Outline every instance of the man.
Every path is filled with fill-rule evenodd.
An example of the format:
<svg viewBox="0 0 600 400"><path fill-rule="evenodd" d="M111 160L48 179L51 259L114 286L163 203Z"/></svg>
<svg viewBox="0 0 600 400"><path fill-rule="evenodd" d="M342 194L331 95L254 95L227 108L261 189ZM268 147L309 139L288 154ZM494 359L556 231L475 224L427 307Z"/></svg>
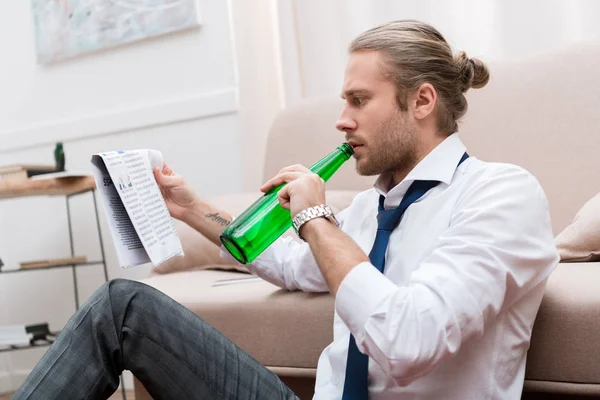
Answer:
<svg viewBox="0 0 600 400"><path fill-rule="evenodd" d="M341 227L326 218L312 218L297 229L306 243L278 240L248 268L265 279L290 290L329 291L335 296L334 342L323 351L318 364L315 399L520 399L532 326L550 273L557 263L546 198L537 181L521 168L505 164L486 163L468 155L457 134L457 122L466 112L465 90L484 86L490 77L484 64L461 53L455 57L443 37L433 27L414 21L398 21L379 26L358 36L351 45L342 94L346 105L336 126L354 148L357 173L378 176L373 189L360 193L338 217ZM156 399L288 399L297 398L279 379L194 314L161 293L141 283L118 280L102 286L75 315L14 398L19 399L105 399L117 388L120 371L130 369ZM223 225L209 215L231 220L231 216L198 198L181 177L166 166L154 174L173 217L184 221L218 244ZM278 199L294 216L326 203L323 181L302 166L289 166L262 186L263 191L285 182Z"/></svg>

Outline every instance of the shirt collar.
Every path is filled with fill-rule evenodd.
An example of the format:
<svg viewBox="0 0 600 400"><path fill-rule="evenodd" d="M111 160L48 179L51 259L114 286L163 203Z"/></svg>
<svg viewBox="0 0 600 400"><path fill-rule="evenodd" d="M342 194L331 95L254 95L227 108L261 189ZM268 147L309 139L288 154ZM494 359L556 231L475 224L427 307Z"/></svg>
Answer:
<svg viewBox="0 0 600 400"><path fill-rule="evenodd" d="M418 180L436 180L449 185L456 170L458 164L466 149L458 134L454 133L446 138L420 161L399 184L394 187L387 193L385 188L391 177L391 173L385 173L379 176L375 182L374 187L377 192L386 197L385 206L397 206L413 181ZM388 204L387 196L392 198L388 199L397 204Z"/></svg>

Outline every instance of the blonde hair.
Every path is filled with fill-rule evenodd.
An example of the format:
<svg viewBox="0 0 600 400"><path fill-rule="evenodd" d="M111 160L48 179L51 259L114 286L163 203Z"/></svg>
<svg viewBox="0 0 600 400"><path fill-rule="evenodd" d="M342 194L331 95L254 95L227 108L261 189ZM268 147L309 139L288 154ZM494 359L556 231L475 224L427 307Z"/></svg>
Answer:
<svg viewBox="0 0 600 400"><path fill-rule="evenodd" d="M407 111L407 94L424 83L429 83L436 89L438 96L437 112L438 128L441 133L450 134L458 130L457 121L466 114L468 106L464 93L470 88L483 88L489 80L489 70L479 59L470 58L462 51L455 55L442 35L434 27L422 22L411 20L401 20L384 24L371 29L359 35L349 46L349 53L369 50L381 52L385 56L384 75L396 85L397 102L400 110Z"/></svg>

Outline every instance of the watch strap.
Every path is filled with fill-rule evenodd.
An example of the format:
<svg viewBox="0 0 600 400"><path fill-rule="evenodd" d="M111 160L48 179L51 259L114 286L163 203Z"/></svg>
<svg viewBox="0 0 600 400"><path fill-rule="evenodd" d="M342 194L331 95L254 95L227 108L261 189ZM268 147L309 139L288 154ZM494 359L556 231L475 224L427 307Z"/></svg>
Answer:
<svg viewBox="0 0 600 400"><path fill-rule="evenodd" d="M330 206L325 204L321 204L321 205L310 207L301 211L295 215L292 219L294 229L300 238L303 240L305 239L300 235L299 230L305 223L313 219L322 217L326 218L330 220L338 226L340 226Z"/></svg>

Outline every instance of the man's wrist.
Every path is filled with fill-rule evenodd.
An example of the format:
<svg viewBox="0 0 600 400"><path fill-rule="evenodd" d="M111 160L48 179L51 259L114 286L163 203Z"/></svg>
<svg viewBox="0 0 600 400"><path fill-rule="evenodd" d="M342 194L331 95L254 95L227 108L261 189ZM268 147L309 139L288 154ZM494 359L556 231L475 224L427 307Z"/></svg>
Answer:
<svg viewBox="0 0 600 400"><path fill-rule="evenodd" d="M303 236L304 240L308 242L318 235L319 231L323 229L327 229L327 225L332 227L336 227L336 225L330 221L325 217L319 217L310 220L304 223L300 228L299 233Z"/></svg>
<svg viewBox="0 0 600 400"><path fill-rule="evenodd" d="M187 208L183 212L180 219L183 222L189 225L193 225L194 222L198 220L201 215L203 215L203 211L200 202L196 200Z"/></svg>

